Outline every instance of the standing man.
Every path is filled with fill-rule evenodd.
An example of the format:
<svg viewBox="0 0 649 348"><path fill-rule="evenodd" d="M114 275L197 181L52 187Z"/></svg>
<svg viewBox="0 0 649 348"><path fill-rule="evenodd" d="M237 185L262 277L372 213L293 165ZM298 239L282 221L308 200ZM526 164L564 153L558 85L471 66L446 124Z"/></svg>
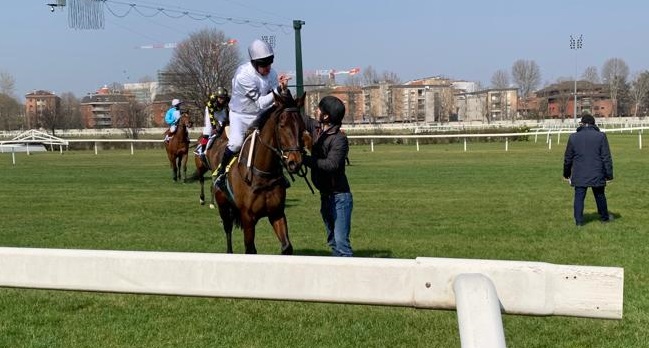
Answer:
<svg viewBox="0 0 649 348"><path fill-rule="evenodd" d="M320 211L327 235L327 241L333 256L346 256L351 257L353 253L350 241L351 217L353 206L353 198L345 171L345 161L348 155L349 147L347 136L340 129L345 112L345 107L341 100L332 96L326 96L319 103L315 120L305 115L303 117L306 127L313 140L311 155L303 157L303 163L311 169L311 180L320 192L321 204Z"/></svg>
<svg viewBox="0 0 649 348"><path fill-rule="evenodd" d="M577 226L582 226L584 222L583 216L584 204L587 188L591 187L596 203L598 212L602 223L608 222L613 218L609 215L605 193L606 182L613 180L613 165L608 141L606 135L596 126L594 117L587 114L582 117L576 132L570 135L565 151L564 160L563 177L571 183L575 190L574 201L574 218Z"/></svg>
<svg viewBox="0 0 649 348"><path fill-rule="evenodd" d="M274 60L274 53L272 47L267 43L261 40L253 40L248 49L250 61L239 66L236 71L232 83L232 93L229 105L230 131L228 142L221 163L213 175L217 177L214 186L220 186L224 180L226 167L233 157L240 151L246 133L251 124L256 118L273 105L274 101L273 92L279 94L287 88L288 78L282 75L278 77L277 73L271 67Z"/></svg>

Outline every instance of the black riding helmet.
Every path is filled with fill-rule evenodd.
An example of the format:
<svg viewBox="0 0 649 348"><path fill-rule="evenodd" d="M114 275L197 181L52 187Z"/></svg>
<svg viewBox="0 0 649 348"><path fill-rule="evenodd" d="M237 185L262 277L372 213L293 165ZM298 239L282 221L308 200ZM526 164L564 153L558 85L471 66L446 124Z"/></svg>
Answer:
<svg viewBox="0 0 649 348"><path fill-rule="evenodd" d="M322 113L329 115L329 119L330 123L339 125L341 124L345 114L345 107L343 103L339 98L332 96L326 96L322 98L318 105L318 107Z"/></svg>

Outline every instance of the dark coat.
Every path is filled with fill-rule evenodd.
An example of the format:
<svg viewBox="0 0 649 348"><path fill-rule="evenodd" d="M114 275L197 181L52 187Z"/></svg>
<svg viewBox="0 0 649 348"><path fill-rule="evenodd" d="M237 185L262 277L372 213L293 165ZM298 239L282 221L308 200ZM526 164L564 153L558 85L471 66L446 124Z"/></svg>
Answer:
<svg viewBox="0 0 649 348"><path fill-rule="evenodd" d="M311 169L311 179L318 190L323 194L343 193L350 192L349 184L345 172L345 160L348 154L349 146L347 136L340 131L340 125L334 126L323 132L318 122L304 114L303 118L305 122L307 131L311 134L314 142L312 147L311 156L305 156L304 161L305 165Z"/></svg>
<svg viewBox="0 0 649 348"><path fill-rule="evenodd" d="M613 165L608 141L606 135L593 125L585 125L578 128L576 133L570 135L566 148L564 156L564 163L563 174L564 178L570 178L572 186L587 187L600 187L606 185L606 181L613 180Z"/></svg>

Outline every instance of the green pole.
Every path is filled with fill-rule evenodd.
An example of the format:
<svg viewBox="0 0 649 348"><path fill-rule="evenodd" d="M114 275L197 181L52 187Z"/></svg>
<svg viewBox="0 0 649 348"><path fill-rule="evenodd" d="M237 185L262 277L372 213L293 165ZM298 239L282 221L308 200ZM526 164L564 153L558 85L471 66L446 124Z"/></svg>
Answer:
<svg viewBox="0 0 649 348"><path fill-rule="evenodd" d="M295 45L296 67L296 96L299 97L304 93L303 78L302 56L301 47L301 29L305 22L301 20L293 20L293 25L295 32Z"/></svg>

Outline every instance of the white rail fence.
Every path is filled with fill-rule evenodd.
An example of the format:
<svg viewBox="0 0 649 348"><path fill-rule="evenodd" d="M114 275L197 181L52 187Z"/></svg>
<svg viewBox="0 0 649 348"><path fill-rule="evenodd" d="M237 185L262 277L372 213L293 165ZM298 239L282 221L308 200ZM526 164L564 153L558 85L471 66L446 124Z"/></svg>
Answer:
<svg viewBox="0 0 649 348"><path fill-rule="evenodd" d="M535 262L435 258L420 257L415 259L348 258L306 256L251 255L161 252L19 248L0 247L0 286L5 287L171 295L285 300L412 307L416 308L457 310L460 337L463 348L505 347L501 313L548 316L553 315L614 319L621 319L623 315L623 283L624 273L623 268L564 265Z"/></svg>
<svg viewBox="0 0 649 348"><path fill-rule="evenodd" d="M544 129L538 128L531 132L513 133L475 134L441 134L427 135L423 134L409 135L349 135L348 139L370 139L370 150L374 153L375 140L384 139L411 139L415 140L416 151L420 151L420 139L463 139L463 152L468 151L467 139L478 138L505 138L504 150L509 151L510 138L528 136L526 137L534 136L534 143L538 142L540 136L545 136L545 141L549 149L552 149L552 138L556 136L556 144L560 144L562 135L575 132L574 129L561 128L551 129ZM55 146L62 155L64 147L69 148L69 143L92 143L95 155L99 154L100 144L109 143L125 143L130 145L130 152L133 156L135 149L135 144L141 143L160 144L163 140L139 139L63 139L56 141L37 139L23 139L19 140L0 141L0 153L12 153L12 162L15 166L15 152L25 152L29 155L30 153L29 144L36 144L49 146L51 151L55 151ZM614 133L637 132L638 136L638 148L643 149L642 136L645 129L649 129L646 125L641 127L627 127L611 129L601 129L607 133ZM26 151L22 150L26 147Z"/></svg>

